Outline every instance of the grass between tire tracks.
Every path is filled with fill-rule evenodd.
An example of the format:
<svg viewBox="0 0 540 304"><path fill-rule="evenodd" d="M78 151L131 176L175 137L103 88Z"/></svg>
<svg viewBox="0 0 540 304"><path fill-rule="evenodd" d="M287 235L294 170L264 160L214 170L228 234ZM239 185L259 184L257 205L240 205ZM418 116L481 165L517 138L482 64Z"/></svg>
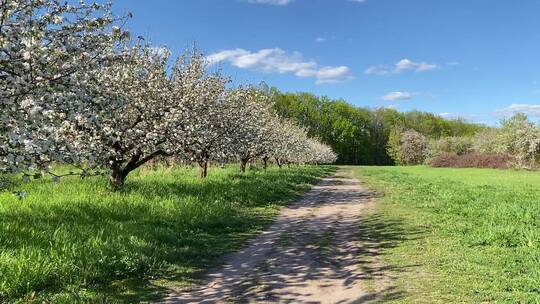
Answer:
<svg viewBox="0 0 540 304"><path fill-rule="evenodd" d="M387 266L387 270L395 279L392 293L383 298L387 302L423 303L479 303L483 302L512 303L540 303L540 172L484 169L441 169L421 167L348 167L367 186L378 191L380 198L373 213L366 217L361 229L379 242L381 257Z"/></svg>
<svg viewBox="0 0 540 304"><path fill-rule="evenodd" d="M267 172L252 170L245 175L237 174L238 168L232 166L224 169L212 168L208 180L198 180L194 168L164 168L156 170L140 170L131 175L125 187L120 191L111 193L104 178L64 178L57 184L47 178L26 183L15 180L14 191L24 190L29 194L22 201L10 193L0 193L0 302L44 302L63 303L86 302L136 302L157 300L168 286L180 286L196 282L201 272L215 265L224 254L240 247L250 238L270 224L280 208L298 197L320 178L333 171L334 167L314 167L270 168Z"/></svg>

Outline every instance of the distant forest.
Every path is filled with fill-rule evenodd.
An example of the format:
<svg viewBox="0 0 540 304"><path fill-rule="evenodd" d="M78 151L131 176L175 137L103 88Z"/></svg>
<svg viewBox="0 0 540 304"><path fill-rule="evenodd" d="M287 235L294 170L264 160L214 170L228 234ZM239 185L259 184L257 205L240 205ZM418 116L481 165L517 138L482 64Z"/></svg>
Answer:
<svg viewBox="0 0 540 304"><path fill-rule="evenodd" d="M336 100L325 97L319 97L309 93L281 93L275 89L275 105L277 113L282 117L293 120L308 131L309 136L316 137L326 144L330 145L339 156L337 163L352 165L391 165L395 163L388 154L387 150L389 135L393 129L413 129L429 138L434 139L450 136L472 136L486 126L470 123L460 119L445 119L437 115L430 113L415 111L403 113L393 109L383 108L373 109L355 106L341 99Z"/></svg>

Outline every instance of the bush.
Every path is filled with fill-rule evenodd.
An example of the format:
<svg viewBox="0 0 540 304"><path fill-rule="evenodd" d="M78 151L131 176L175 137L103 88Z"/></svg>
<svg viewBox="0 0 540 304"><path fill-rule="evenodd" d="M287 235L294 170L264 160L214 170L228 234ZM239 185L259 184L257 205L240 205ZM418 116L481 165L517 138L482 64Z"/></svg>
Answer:
<svg viewBox="0 0 540 304"><path fill-rule="evenodd" d="M540 155L540 128L536 127L524 114L518 114L507 120L502 120L500 131L498 136L499 142L499 150L502 152L513 155L515 160L513 165L517 168L534 168L537 166Z"/></svg>
<svg viewBox="0 0 540 304"><path fill-rule="evenodd" d="M496 153L502 149L499 149L500 143L499 137L500 129L487 129L476 133L472 140L472 150L479 153L484 154L491 154Z"/></svg>
<svg viewBox="0 0 540 304"><path fill-rule="evenodd" d="M517 168L526 168L530 169L537 168L540 157L540 129L528 120L527 116L523 114L517 114L512 117L501 121L501 127L497 129L488 129L475 135L473 139L473 151L483 154L499 154L512 155L511 166Z"/></svg>
<svg viewBox="0 0 540 304"><path fill-rule="evenodd" d="M402 165L415 165L423 163L425 159L427 148L427 140L425 136L418 132L412 129L404 132L397 130L391 133L389 141L388 152L397 164Z"/></svg>
<svg viewBox="0 0 540 304"><path fill-rule="evenodd" d="M506 154L490 154L472 153L460 155L446 153L430 160L429 165L433 167L441 167L464 168L484 168L507 169L510 167L514 160L514 158Z"/></svg>
<svg viewBox="0 0 540 304"><path fill-rule="evenodd" d="M471 139L466 137L446 137L436 140L432 140L429 144L427 151L427 159L429 160L444 154L449 154L462 155L470 153L472 149L473 144Z"/></svg>

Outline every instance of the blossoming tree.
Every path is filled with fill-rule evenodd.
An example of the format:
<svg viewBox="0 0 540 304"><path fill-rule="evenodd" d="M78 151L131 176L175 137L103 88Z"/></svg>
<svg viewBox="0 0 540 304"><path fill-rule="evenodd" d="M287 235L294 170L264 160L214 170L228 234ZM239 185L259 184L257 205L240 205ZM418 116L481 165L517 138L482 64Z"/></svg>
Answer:
<svg viewBox="0 0 540 304"><path fill-rule="evenodd" d="M154 47L137 45L121 51L122 60L110 66L98 68L85 75L87 84L82 90L84 95L78 96L79 102L70 104L76 114L64 127L61 134L64 139L70 142L79 162L84 162L89 165L109 169L112 183L115 187L121 186L130 172L158 156L171 155L176 151L178 144L176 140L180 137L178 125L182 122L182 110L177 101L171 98L171 81L167 72L169 55L168 51L156 51Z"/></svg>
<svg viewBox="0 0 540 304"><path fill-rule="evenodd" d="M56 134L57 126L64 124L67 118L76 114L62 112L59 116L57 110L70 103L80 84L74 75L113 59L112 45L126 38L127 34L118 27L111 27L117 20L110 14L110 4L87 4L80 2L77 6L55 0L0 0L0 109L0 171L15 171L46 167L46 162L70 156L62 153L67 151Z"/></svg>
<svg viewBox="0 0 540 304"><path fill-rule="evenodd" d="M182 123L178 125L181 132L181 138L178 142L180 150L180 155L190 161L197 163L199 167L199 177L204 179L207 175L208 165L209 160L226 159L227 146L231 141L229 134L233 132L239 122L232 119L234 109L225 87L229 80L219 73L209 74L205 57L196 50L186 53L178 59L173 69L172 90L172 97L182 109Z"/></svg>
<svg viewBox="0 0 540 304"><path fill-rule="evenodd" d="M0 0L0 127L0 171L16 172L47 168L49 162L61 162L88 169L104 169L109 172L112 185L116 187L122 186L129 173L159 156L176 156L198 163L201 177L206 177L209 160L238 160L243 173L249 161L261 158L266 169L269 159L274 158L280 167L283 162L316 163L333 158L318 141L308 139L305 132L290 122L282 122L273 111L272 96L266 88L250 86L228 89L229 79L218 73L210 73L204 56L195 50L183 54L171 68L169 64L170 55L168 49L129 42L129 34L116 26L124 18L114 18L110 12L110 4L87 4L83 1L76 5L55 0Z"/></svg>
<svg viewBox="0 0 540 304"><path fill-rule="evenodd" d="M275 144L274 136L273 136L276 125L277 118L272 109L272 99L268 91L255 87L251 86L244 88L237 88L231 92L230 97L235 106L232 119L236 122L237 126L230 135L232 138L231 144L229 148L232 154L235 155L240 162L240 171L244 172L249 161L267 154L271 146Z"/></svg>

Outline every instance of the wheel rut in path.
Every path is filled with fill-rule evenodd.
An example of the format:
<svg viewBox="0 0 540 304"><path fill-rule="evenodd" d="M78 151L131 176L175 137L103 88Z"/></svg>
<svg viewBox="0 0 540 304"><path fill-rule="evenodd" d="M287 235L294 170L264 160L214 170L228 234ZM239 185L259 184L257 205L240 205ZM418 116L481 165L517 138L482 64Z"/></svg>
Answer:
<svg viewBox="0 0 540 304"><path fill-rule="evenodd" d="M246 247L225 257L223 265L207 273L203 284L184 291L173 291L164 299L163 303L353 303L360 303L374 298L369 294L364 281L372 275L365 268L360 266L360 255L367 253L361 248L365 243L358 238L359 226L363 210L373 203L372 193L362 188L358 180L349 177L343 170L335 175L324 179L292 206L283 209L274 223L270 228L248 243Z"/></svg>

